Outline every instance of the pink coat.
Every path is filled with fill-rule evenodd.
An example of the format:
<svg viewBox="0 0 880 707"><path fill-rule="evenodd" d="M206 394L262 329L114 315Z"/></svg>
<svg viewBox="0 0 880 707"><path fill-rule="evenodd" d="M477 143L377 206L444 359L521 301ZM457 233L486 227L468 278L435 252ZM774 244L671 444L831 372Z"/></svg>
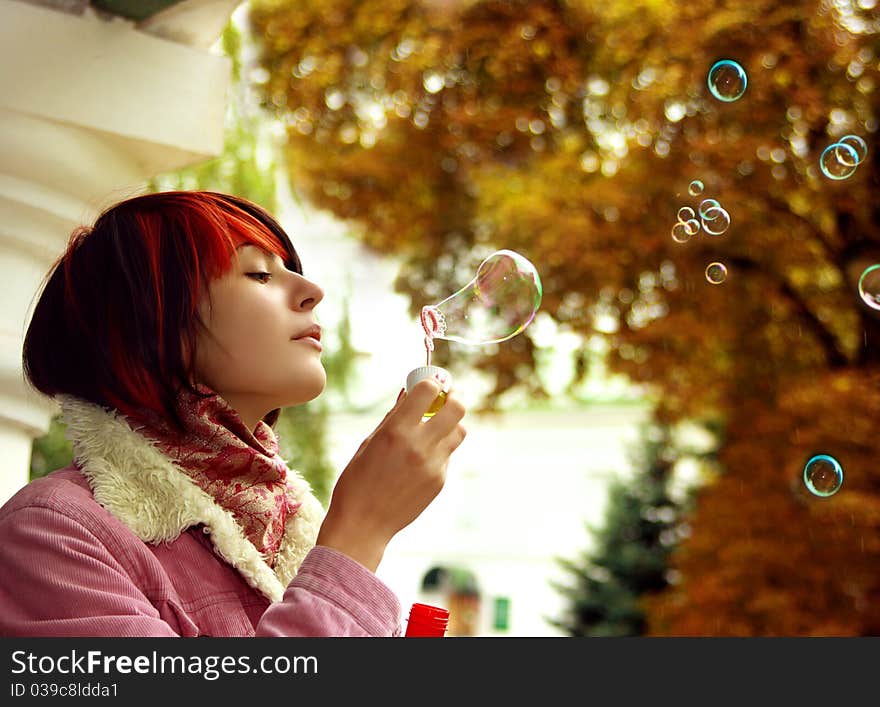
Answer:
<svg viewBox="0 0 880 707"><path fill-rule="evenodd" d="M295 636L401 636L400 607L396 596L376 575L344 554L312 543L320 507L304 486L299 527L290 527L280 558L271 569L242 535L230 515L173 468L165 467L168 461L134 432L121 433L118 420L85 403L72 414L66 409L68 432L77 447L77 463L28 484L0 509L0 636L108 636L131 637L161 636L270 637Z"/></svg>

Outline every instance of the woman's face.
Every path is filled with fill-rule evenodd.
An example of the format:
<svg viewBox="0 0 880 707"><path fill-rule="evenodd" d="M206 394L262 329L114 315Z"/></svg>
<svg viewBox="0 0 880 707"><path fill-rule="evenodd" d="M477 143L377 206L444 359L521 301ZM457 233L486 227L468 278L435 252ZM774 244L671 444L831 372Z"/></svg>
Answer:
<svg viewBox="0 0 880 707"><path fill-rule="evenodd" d="M205 384L223 397L239 414L252 431L259 420L273 409L308 402L321 393L326 383L326 375L321 362L320 332L313 310L323 297L322 289L304 277L286 269L280 258L254 245L246 244L238 248L238 259L227 273L209 283L210 302L204 295L199 304L199 313L206 328L197 333L195 369L197 382Z"/></svg>

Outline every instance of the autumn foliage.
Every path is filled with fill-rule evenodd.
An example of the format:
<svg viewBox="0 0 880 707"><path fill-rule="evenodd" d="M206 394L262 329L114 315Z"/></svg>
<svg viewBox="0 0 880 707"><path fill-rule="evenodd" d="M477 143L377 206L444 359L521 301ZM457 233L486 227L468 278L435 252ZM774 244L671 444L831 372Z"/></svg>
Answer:
<svg viewBox="0 0 880 707"><path fill-rule="evenodd" d="M265 103L288 124L291 181L312 203L356 224L365 244L408 259L397 285L418 307L461 286L484 254L501 247L519 250L536 264L544 281L543 310L572 332L608 338L612 367L653 390L660 421L707 420L723 430L718 453L720 473L701 488L690 520L691 534L670 557L681 581L646 601L650 632L677 635L880 635L880 469L876 429L880 415L880 319L860 298L856 286L864 267L880 261L878 117L880 12L869 3L831 0L728 2L502 0L254 0L251 17L267 78L259 85ZM477 363L497 375L496 396L515 386L539 387L530 371L536 348L525 334ZM731 229L718 237L701 232L682 245L669 236L677 210L714 197L731 214ZM868 142L868 155L851 178L831 181L818 170L823 148L845 134L858 134ZM809 495L800 479L805 461L819 451L837 456L846 471L843 489L826 500ZM735 102L717 101L706 88L707 69L722 58L737 60L748 72L748 90ZM728 279L717 286L706 281L705 268L715 260L727 265ZM693 178L706 185L700 198L687 194Z"/></svg>

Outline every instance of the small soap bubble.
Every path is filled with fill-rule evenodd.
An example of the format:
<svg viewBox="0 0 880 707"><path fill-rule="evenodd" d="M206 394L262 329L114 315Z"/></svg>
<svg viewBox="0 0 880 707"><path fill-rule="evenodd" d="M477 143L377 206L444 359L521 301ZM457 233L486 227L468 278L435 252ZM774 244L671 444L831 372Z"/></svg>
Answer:
<svg viewBox="0 0 880 707"><path fill-rule="evenodd" d="M702 222L702 226L706 233L713 236L720 235L727 231L731 223L729 213L724 209L719 206L714 206L706 209Z"/></svg>
<svg viewBox="0 0 880 707"><path fill-rule="evenodd" d="M838 141L838 144L850 146L856 152L857 158L857 164L861 163L867 155L868 147L864 139L856 135L846 135ZM839 157L845 159L850 155L844 154Z"/></svg>
<svg viewBox="0 0 880 707"><path fill-rule="evenodd" d="M687 221L695 217L695 213L693 209L689 207L685 206L680 208L677 213L677 217L679 221Z"/></svg>
<svg viewBox="0 0 880 707"><path fill-rule="evenodd" d="M865 269L859 279L858 288L861 299L869 306L874 309L880 310L880 264L875 264Z"/></svg>
<svg viewBox="0 0 880 707"><path fill-rule="evenodd" d="M684 222L684 224L690 235L696 235L699 231L701 227L700 223L695 217Z"/></svg>
<svg viewBox="0 0 880 707"><path fill-rule="evenodd" d="M739 63L731 60L722 60L714 63L708 74L707 82L710 91L716 99L726 102L733 102L740 98L745 92L747 85L747 76L745 71Z"/></svg>
<svg viewBox="0 0 880 707"><path fill-rule="evenodd" d="M825 148L820 157L820 169L825 176L834 180L840 180L848 178L855 172L860 160L856 149L850 145L837 142L832 144Z"/></svg>
<svg viewBox="0 0 880 707"><path fill-rule="evenodd" d="M843 480L843 468L835 458L825 454L814 455L806 464L803 476L805 485L812 494L822 497L827 497L836 493L841 487Z"/></svg>
<svg viewBox="0 0 880 707"><path fill-rule="evenodd" d="M723 263L717 262L713 262L708 265L705 272L706 278L711 284L721 284L726 280L728 272L726 267Z"/></svg>
<svg viewBox="0 0 880 707"><path fill-rule="evenodd" d="M707 198L700 202L698 209L701 218L706 219L708 213L710 209L720 208L720 204L716 199Z"/></svg>
<svg viewBox="0 0 880 707"><path fill-rule="evenodd" d="M692 196L696 196L701 195L704 189L704 185L702 181L698 180L695 180L690 183L688 190L688 193Z"/></svg>
<svg viewBox="0 0 880 707"><path fill-rule="evenodd" d="M674 241L678 243L685 243L690 240L691 237L695 232L691 230L688 224L682 221L678 221L671 229L671 234Z"/></svg>

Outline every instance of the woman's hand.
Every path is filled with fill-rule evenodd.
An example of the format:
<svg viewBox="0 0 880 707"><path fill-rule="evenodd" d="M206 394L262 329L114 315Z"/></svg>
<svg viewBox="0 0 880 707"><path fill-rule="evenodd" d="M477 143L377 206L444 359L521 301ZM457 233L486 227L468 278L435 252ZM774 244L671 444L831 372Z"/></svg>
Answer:
<svg viewBox="0 0 880 707"><path fill-rule="evenodd" d="M466 431L459 423L465 412L464 406L452 395L448 395L444 404L434 416L425 422L421 420L440 391L438 382L426 378L416 384L408 395L401 393L396 404L360 447L337 481L326 516L317 539L317 544L334 548L348 555L369 569L375 571L391 538L418 517L444 486L449 457L465 438Z"/></svg>

